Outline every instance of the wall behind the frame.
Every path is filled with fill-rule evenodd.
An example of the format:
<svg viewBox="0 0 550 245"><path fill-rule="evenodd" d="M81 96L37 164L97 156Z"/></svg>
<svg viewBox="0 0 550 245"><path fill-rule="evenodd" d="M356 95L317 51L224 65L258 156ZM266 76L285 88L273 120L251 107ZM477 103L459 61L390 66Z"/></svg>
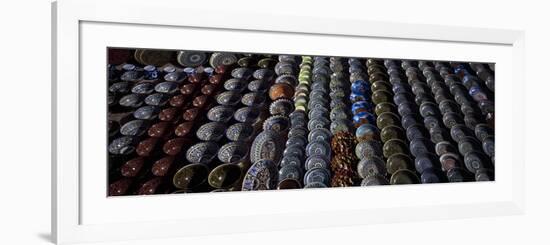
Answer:
<svg viewBox="0 0 550 245"><path fill-rule="evenodd" d="M213 4L223 6L229 13L233 9L303 15L325 14L340 18L358 18L387 21L407 21L413 23L436 23L451 25L502 28L525 28L527 47L527 106L526 110L527 122L527 188L526 192L527 204L526 214L519 216L483 218L336 228L269 232L135 242L109 243L114 244L347 244L496 244L549 243L547 221L550 217L548 193L550 166L546 141L549 137L546 122L550 121L547 107L549 86L547 71L550 38L548 26L550 19L544 1L484 1L474 0L452 1L355 1L349 0L327 1L301 1L291 0L265 1L188 1L192 6L206 9ZM1 189L0 218L2 244L49 244L50 220L50 66L50 0L20 0L16 1L5 1L0 9L0 19L2 34L0 51L1 87L0 103L2 115L0 122Z"/></svg>

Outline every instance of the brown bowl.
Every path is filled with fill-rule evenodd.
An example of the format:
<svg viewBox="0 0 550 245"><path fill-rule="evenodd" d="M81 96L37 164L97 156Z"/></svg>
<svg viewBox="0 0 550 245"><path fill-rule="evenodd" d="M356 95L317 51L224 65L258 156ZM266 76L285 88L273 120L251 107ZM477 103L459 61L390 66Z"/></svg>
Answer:
<svg viewBox="0 0 550 245"><path fill-rule="evenodd" d="M278 184L277 189L298 189L302 188L300 181L290 178L286 178L288 179L281 180Z"/></svg>

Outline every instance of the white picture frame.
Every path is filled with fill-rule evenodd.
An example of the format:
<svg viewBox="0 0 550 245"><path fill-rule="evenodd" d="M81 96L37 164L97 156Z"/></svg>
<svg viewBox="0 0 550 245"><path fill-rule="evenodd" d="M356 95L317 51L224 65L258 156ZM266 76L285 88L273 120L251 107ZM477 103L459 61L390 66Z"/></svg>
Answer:
<svg viewBox="0 0 550 245"><path fill-rule="evenodd" d="M275 15L268 19L248 12L246 18L234 12L228 13L211 5L209 18L201 18L202 13L183 3L167 0L155 1L154 5L144 0L126 1L61 0L52 4L53 67L52 104L52 236L57 244L66 243L161 238L196 235L381 223L521 214L524 209L524 120L521 116L525 101L523 97L524 31L370 21L334 19L321 16L293 16ZM262 52L391 58L496 62L495 76L497 81L496 110L498 115L496 131L498 147L495 182L426 185L390 186L375 188L333 188L321 190L180 195L165 195L106 198L105 162L104 161L105 141L100 136L106 129L105 125L94 123L105 116L104 99L100 96L88 96L105 90L105 82L92 82L104 76L105 60L105 48L109 46L155 48ZM181 44L175 40L193 34L203 38L222 35L230 35L232 41L215 43L200 39ZM242 44L246 40L265 41L277 39L279 44L268 47L254 43ZM351 203L347 206L333 205L338 201ZM233 213L217 209L221 204ZM139 216L132 213L133 209L143 210ZM510 96L515 96L515 101L505 100Z"/></svg>

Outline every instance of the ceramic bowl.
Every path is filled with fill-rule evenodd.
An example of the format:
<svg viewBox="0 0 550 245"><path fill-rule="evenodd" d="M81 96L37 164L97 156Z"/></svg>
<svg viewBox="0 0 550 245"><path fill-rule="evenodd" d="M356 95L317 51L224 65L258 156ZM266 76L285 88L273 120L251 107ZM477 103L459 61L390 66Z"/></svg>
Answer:
<svg viewBox="0 0 550 245"><path fill-rule="evenodd" d="M441 165L441 169L446 172L449 171L454 168L462 168L463 166L461 159L461 158L458 154L452 153L446 153L442 155L441 155L439 159L439 161Z"/></svg>
<svg viewBox="0 0 550 245"><path fill-rule="evenodd" d="M366 101L359 101L352 104L351 110L353 114L357 114L360 112L371 112L372 114L373 108L373 107L371 103Z"/></svg>
<svg viewBox="0 0 550 245"><path fill-rule="evenodd" d="M394 154L399 153L407 154L408 152L408 147L406 143L402 140L398 139L391 139L384 143L383 148L383 156L387 158Z"/></svg>
<svg viewBox="0 0 550 245"><path fill-rule="evenodd" d="M139 94L150 94L154 92L155 91L154 84L150 82L143 82L135 85L131 90L132 93Z"/></svg>
<svg viewBox="0 0 550 245"><path fill-rule="evenodd" d="M212 68L213 67L226 66L230 66L234 64L238 61L238 59L235 54L231 53L213 53L210 57L209 62Z"/></svg>
<svg viewBox="0 0 550 245"><path fill-rule="evenodd" d="M425 184L430 183L440 183L441 181L441 179L438 173L435 169L428 169L421 173L421 183Z"/></svg>
<svg viewBox="0 0 550 245"><path fill-rule="evenodd" d="M494 135L494 129L493 129L487 124L478 124L474 129L475 136L479 139L477 140L483 141L489 136Z"/></svg>
<svg viewBox="0 0 550 245"><path fill-rule="evenodd" d="M423 153L429 152L433 152L434 146L434 145L431 140L430 140L426 138L415 138L409 142L409 149L412 156L416 157L422 154Z"/></svg>
<svg viewBox="0 0 550 245"><path fill-rule="evenodd" d="M275 75L273 71L269 69L261 68L263 69L259 69L253 72L252 76L256 79L263 80L270 80Z"/></svg>
<svg viewBox="0 0 550 245"><path fill-rule="evenodd" d="M396 172L401 169L407 169L413 166L413 161L408 155L401 153L396 153L387 158L386 163L386 167L388 174L392 174Z"/></svg>
<svg viewBox="0 0 550 245"><path fill-rule="evenodd" d="M492 170L488 169L481 169L477 171L476 170L475 176L475 180L478 181L490 181L494 179L494 173Z"/></svg>
<svg viewBox="0 0 550 245"><path fill-rule="evenodd" d="M160 106L161 106L165 105L168 101L170 97L168 95L161 93L153 93L146 97L145 100L144 100L147 105Z"/></svg>
<svg viewBox="0 0 550 245"><path fill-rule="evenodd" d="M128 81L133 82L139 80L139 79L141 76L139 72L137 71L125 71L120 78L123 81Z"/></svg>
<svg viewBox="0 0 550 245"><path fill-rule="evenodd" d="M359 127L364 124L376 124L376 118L372 113L364 112L359 112L359 113L353 116L352 120L355 127ZM378 128L382 128L378 125L377 124Z"/></svg>
<svg viewBox="0 0 550 245"><path fill-rule="evenodd" d="M173 178L173 183L176 188L187 190L192 189L206 182L208 177L209 169L205 164L196 163L194 164L190 164L183 167L176 172Z"/></svg>
<svg viewBox="0 0 550 245"><path fill-rule="evenodd" d="M280 133L285 132L290 128L290 121L288 117L279 115L275 115L268 118L264 121L263 126L263 130L272 130Z"/></svg>
<svg viewBox="0 0 550 245"><path fill-rule="evenodd" d="M304 178L304 183L307 187L307 185L312 183L319 182L325 184L327 187L329 184L331 175L329 170L325 168L321 168L317 167L318 168L314 168L310 169L305 173Z"/></svg>
<svg viewBox="0 0 550 245"><path fill-rule="evenodd" d="M284 75L278 76L276 80L275 81L276 84L280 83L284 83L289 85L293 87L295 87L297 86L299 82L295 75L286 74L288 75Z"/></svg>
<svg viewBox="0 0 550 245"><path fill-rule="evenodd" d="M330 161L326 156L322 155L312 155L307 158L304 165L306 170L319 167L322 168L328 168L330 165Z"/></svg>
<svg viewBox="0 0 550 245"><path fill-rule="evenodd" d="M305 151L303 146L299 145L293 145L286 147L283 152L283 156L294 156L302 160L304 159L305 155L304 151Z"/></svg>
<svg viewBox="0 0 550 245"><path fill-rule="evenodd" d="M450 132L450 134L452 138L455 142L460 142L464 137L473 135L471 130L464 125L462 124L457 124L453 126L452 125Z"/></svg>
<svg viewBox="0 0 550 245"><path fill-rule="evenodd" d="M306 146L308 141L306 137L298 135L295 136L289 137L288 137L285 145L288 147L295 145L302 147L304 147Z"/></svg>
<svg viewBox="0 0 550 245"><path fill-rule="evenodd" d="M361 178L367 178L368 176L379 175L384 176L387 174L387 170L385 166L385 162L379 157L377 156L371 156L361 160L357 165L357 172Z"/></svg>
<svg viewBox="0 0 550 245"><path fill-rule="evenodd" d="M389 92L385 90L379 90L372 93L372 97L371 98L373 103L375 104L379 104L385 102L391 102L393 98L392 94Z"/></svg>
<svg viewBox="0 0 550 245"><path fill-rule="evenodd" d="M428 169L433 169L436 165L438 161L438 160L437 156L431 153L427 152L423 153L422 153L415 157L414 164L415 164L415 168L417 172L422 173Z"/></svg>
<svg viewBox="0 0 550 245"><path fill-rule="evenodd" d="M415 124L408 126L405 132L406 136L409 141L411 141L415 139L424 139L429 138L429 133L426 129L422 124L416 123L418 124Z"/></svg>
<svg viewBox="0 0 550 245"><path fill-rule="evenodd" d="M277 100L272 102L269 107L269 111L271 115L279 115L288 116L294 109L294 102L288 99L279 99Z"/></svg>
<svg viewBox="0 0 550 245"><path fill-rule="evenodd" d="M216 143L210 142L201 142L192 146L187 150L186 154L186 158L189 162L194 163L200 163L207 164L211 162L216 156L218 152L219 147Z"/></svg>
<svg viewBox="0 0 550 245"><path fill-rule="evenodd" d="M294 92L294 90L292 86L288 84L284 83L277 83L279 84L274 84L269 90L269 96L272 100L276 100L280 98L292 99Z"/></svg>
<svg viewBox="0 0 550 245"><path fill-rule="evenodd" d="M143 98L141 95L137 94L130 94L123 96L119 101L119 105L126 107L136 108L141 106L143 103Z"/></svg>
<svg viewBox="0 0 550 245"><path fill-rule="evenodd" d="M233 108L229 106L220 105L212 108L208 111L207 116L208 119L215 122L221 122L225 123L229 121L233 116L234 114L234 110Z"/></svg>
<svg viewBox="0 0 550 245"><path fill-rule="evenodd" d="M302 159L303 155L287 154L288 155L283 155L283 157L280 164L280 167L283 167L287 165L294 165L298 167L301 167L303 162Z"/></svg>
<svg viewBox="0 0 550 245"><path fill-rule="evenodd" d="M156 106L151 106L147 105L139 108L135 111L134 110L133 116L137 119L147 120L151 120L157 117L159 112L160 112L160 108Z"/></svg>
<svg viewBox="0 0 550 245"><path fill-rule="evenodd" d="M128 136L124 136L115 139L110 143L108 147L108 151L112 154L128 155L129 154L133 153L135 150L136 138Z"/></svg>
<svg viewBox="0 0 550 245"><path fill-rule="evenodd" d="M133 120L128 122L121 126L120 131L121 135L132 136L140 136L144 134L147 130L149 125L150 125L148 121L144 120L138 120L140 119L136 120Z"/></svg>
<svg viewBox="0 0 550 245"><path fill-rule="evenodd" d="M304 186L304 189L311 188L324 188L328 187L327 185L321 182L312 182Z"/></svg>
<svg viewBox="0 0 550 245"><path fill-rule="evenodd" d="M200 127L199 128L196 133L197 138L198 138L203 141L219 141L224 135L226 129L225 124L218 122L210 122L205 124Z"/></svg>
<svg viewBox="0 0 550 245"><path fill-rule="evenodd" d="M287 178L289 179L284 179L279 182L277 186L277 189L298 189L302 188L301 182L298 180L291 178Z"/></svg>
<svg viewBox="0 0 550 245"><path fill-rule="evenodd" d="M417 105L412 102L404 102L400 104L399 104L397 108L398 115L405 116L409 114L413 114L417 113Z"/></svg>
<svg viewBox="0 0 550 245"><path fill-rule="evenodd" d="M297 127L293 127L289 130L288 137L298 136L302 136L307 137L308 135L308 129L303 126L299 126Z"/></svg>
<svg viewBox="0 0 550 245"><path fill-rule="evenodd" d="M302 179L302 176L301 167L293 165L288 165L284 166L279 169L278 176L279 181L281 181L287 179L293 179L298 180L298 181Z"/></svg>
<svg viewBox="0 0 550 245"><path fill-rule="evenodd" d="M392 91L392 85L385 81L379 80L380 81L373 82L371 85L371 91L382 91L380 90L388 91Z"/></svg>
<svg viewBox="0 0 550 245"><path fill-rule="evenodd" d="M262 159L266 159L274 162L274 164L278 164L282 156L282 153L284 149L284 143L279 133L274 131L268 130L267 131L263 131L259 134L255 138L250 149L250 158L251 162L255 163Z"/></svg>
<svg viewBox="0 0 550 245"><path fill-rule="evenodd" d="M464 163L466 167L467 170L475 174L478 170L487 168L490 166L491 162L486 155L481 152L477 151L473 151L468 153L464 156Z"/></svg>
<svg viewBox="0 0 550 245"><path fill-rule="evenodd" d="M277 62L275 59L271 58L264 58L260 60L259 60L257 64L259 67L266 68L270 68L274 67Z"/></svg>
<svg viewBox="0 0 550 245"><path fill-rule="evenodd" d="M328 142L330 142L332 135L332 134L328 129L324 128L316 128L309 132L308 137L307 137L309 142L317 141L318 140Z"/></svg>
<svg viewBox="0 0 550 245"><path fill-rule="evenodd" d="M379 140L381 136L381 133L379 129L375 126L371 124L364 124L362 125L356 129L355 135L358 141L360 141Z"/></svg>
<svg viewBox="0 0 550 245"><path fill-rule="evenodd" d="M241 67L240 67L232 70L231 75L235 78L239 79L248 80L253 74L253 70L249 68Z"/></svg>
<svg viewBox="0 0 550 245"><path fill-rule="evenodd" d="M323 155L329 157L331 156L331 149L330 145L327 141L323 141L317 140L318 141L313 141L309 143L306 147L306 155L308 156L319 155Z"/></svg>
<svg viewBox="0 0 550 245"><path fill-rule="evenodd" d="M244 177L242 185L242 191L261 190L266 190L275 189L277 185L278 180L277 175L278 173L276 164L272 161L267 159L263 159L257 161L249 168Z"/></svg>
<svg viewBox="0 0 550 245"><path fill-rule="evenodd" d="M485 138L482 143L482 148L483 150L488 156L493 157L495 156L495 141L494 136L489 136Z"/></svg>
<svg viewBox="0 0 550 245"><path fill-rule="evenodd" d="M236 105L237 104L241 101L241 96L239 92L233 91L226 91L216 95L216 102L221 105L232 106Z"/></svg>
<svg viewBox="0 0 550 245"><path fill-rule="evenodd" d="M347 119L340 119L336 120L333 120L330 125L330 130L332 134L336 134L340 132L352 132L352 122Z"/></svg>
<svg viewBox="0 0 550 245"><path fill-rule="evenodd" d="M191 140L189 138L185 138L181 137L183 138L173 138L169 140L164 143L162 149L165 154L175 156L180 154L184 148L190 144Z"/></svg>
<svg viewBox="0 0 550 245"><path fill-rule="evenodd" d="M241 92L248 87L247 83L245 80L236 78L231 78L233 79L228 79L228 80L224 82L224 88L225 90Z"/></svg>
<svg viewBox="0 0 550 245"><path fill-rule="evenodd" d="M446 173L447 178L449 181L450 182L464 182L470 180L464 176L467 176L465 172L462 168L454 168L449 170Z"/></svg>
<svg viewBox="0 0 550 245"><path fill-rule="evenodd" d="M389 183L389 182L384 176L378 175L370 175L368 176L362 180L361 185L362 186L371 186L384 185L388 185Z"/></svg>
<svg viewBox="0 0 550 245"><path fill-rule="evenodd" d="M327 108L323 107L312 107L310 111L308 112L308 116L310 119L323 118L328 118L329 116L329 111Z"/></svg>
<svg viewBox="0 0 550 245"><path fill-rule="evenodd" d="M380 137L382 141L384 143L391 139L405 139L406 137L405 131L400 127L398 126L392 125L391 125L384 127L380 132Z"/></svg>
<svg viewBox="0 0 550 245"><path fill-rule="evenodd" d="M358 143L355 148L355 155L360 159L368 158L369 157L380 156L382 153L382 146L381 142L377 141L363 141L359 143Z"/></svg>
<svg viewBox="0 0 550 245"><path fill-rule="evenodd" d="M284 62L280 62L276 64L274 69L276 74L279 76L281 75L290 74L296 74L297 72L297 67L295 64L291 63Z"/></svg>
<svg viewBox="0 0 550 245"><path fill-rule="evenodd" d="M225 133L227 138L232 141L249 141L254 134L255 131L251 124L245 123L236 123L228 127Z"/></svg>
<svg viewBox="0 0 550 245"><path fill-rule="evenodd" d="M260 111L258 108L254 107L243 107L235 111L235 112L233 116L236 121L243 123L253 123L257 121L260 116Z"/></svg>
<svg viewBox="0 0 550 245"><path fill-rule="evenodd" d="M239 183L243 174L241 169L238 165L230 163L226 163L218 166L211 171L208 176L208 181L209 185L215 188L221 189L225 189L233 187Z"/></svg>
<svg viewBox="0 0 550 245"><path fill-rule="evenodd" d="M157 84L154 88L156 92L161 93L172 94L176 93L179 89L178 87L179 85L175 82L165 81L167 82L162 82Z"/></svg>
<svg viewBox="0 0 550 245"><path fill-rule="evenodd" d="M376 123L377 127L382 129L390 125L396 125L396 126L400 125L401 121L398 115L394 113L390 112L386 112L381 114L376 118Z"/></svg>
<svg viewBox="0 0 550 245"><path fill-rule="evenodd" d="M401 169L393 173L390 179L390 184L394 185L397 184L416 184L420 183L420 180L415 172L410 171L412 170L405 169Z"/></svg>
<svg viewBox="0 0 550 245"><path fill-rule="evenodd" d="M471 136L464 136L466 137L462 137L460 141L458 143L458 148L459 152L463 155L465 155L469 152L476 150L478 150L483 149L481 143L475 137Z"/></svg>
<svg viewBox="0 0 550 245"><path fill-rule="evenodd" d="M313 130L317 128L324 128L329 129L331 121L328 119L324 117L320 117L322 118L316 118L310 119L307 125L308 130L312 131Z"/></svg>
<svg viewBox="0 0 550 245"><path fill-rule="evenodd" d="M238 58L237 64L242 67L249 67L253 64L255 60L254 58L249 56L246 56L239 59Z"/></svg>
<svg viewBox="0 0 550 245"><path fill-rule="evenodd" d="M439 110L438 105L432 102L426 101L427 102L423 102L420 106L420 113L422 117L433 116L439 116L440 111Z"/></svg>
<svg viewBox="0 0 550 245"><path fill-rule="evenodd" d="M239 162L242 161L247 157L248 153L248 145L242 142L230 142L226 144L221 147L220 148L217 155L219 160L222 162L227 163Z"/></svg>
<svg viewBox="0 0 550 245"><path fill-rule="evenodd" d="M269 87L269 83L268 81L260 80L254 80L247 84L248 89L253 92L265 92L267 91Z"/></svg>
<svg viewBox="0 0 550 245"><path fill-rule="evenodd" d="M251 92L244 94L241 99L241 103L244 105L251 107L255 107L260 106L264 104L266 100L266 95L265 97L264 93L258 92Z"/></svg>
<svg viewBox="0 0 550 245"><path fill-rule="evenodd" d="M178 51L177 56L177 62L181 65L185 67L197 67L204 64L206 61L208 57L206 53L198 51Z"/></svg>

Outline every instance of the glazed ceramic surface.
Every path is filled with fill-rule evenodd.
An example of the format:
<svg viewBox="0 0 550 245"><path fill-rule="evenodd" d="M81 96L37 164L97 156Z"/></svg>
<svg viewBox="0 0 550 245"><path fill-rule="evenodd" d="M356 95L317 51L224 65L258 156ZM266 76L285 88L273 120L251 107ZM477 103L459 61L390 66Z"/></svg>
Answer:
<svg viewBox="0 0 550 245"><path fill-rule="evenodd" d="M174 193L216 192L361 186L365 188L382 185L484 181L494 181L495 163L495 89L494 64L478 63L346 57L330 57L278 54L262 54L184 50L128 49L109 48L106 70L108 139L107 145L109 180L108 195L136 195Z"/></svg>

